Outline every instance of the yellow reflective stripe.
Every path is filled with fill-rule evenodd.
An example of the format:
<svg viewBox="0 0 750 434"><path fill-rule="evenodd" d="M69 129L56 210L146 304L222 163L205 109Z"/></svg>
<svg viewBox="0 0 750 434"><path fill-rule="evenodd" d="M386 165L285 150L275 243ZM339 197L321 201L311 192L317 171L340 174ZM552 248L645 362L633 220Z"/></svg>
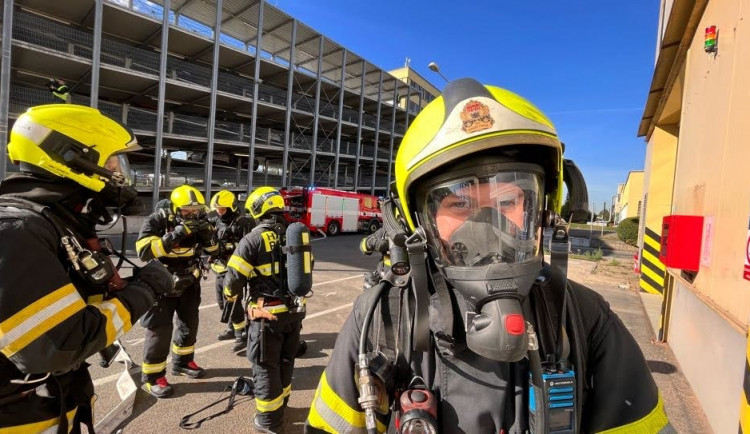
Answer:
<svg viewBox="0 0 750 434"><path fill-rule="evenodd" d="M79 311L85 308L86 305L71 282L32 303L0 324L0 352L6 356L10 357L53 328Z"/></svg>
<svg viewBox="0 0 750 434"><path fill-rule="evenodd" d="M272 314L287 312L289 311L288 307L286 305L282 304L281 305L269 306L263 306L263 309ZM257 303L253 302L251 302L250 307L253 308L258 308L258 307Z"/></svg>
<svg viewBox="0 0 750 434"><path fill-rule="evenodd" d="M266 264L261 264L255 267L256 270L262 275L267 276L271 276L272 274L272 266L271 262ZM280 273L280 269L279 262L274 262L273 265L275 271L275 275Z"/></svg>
<svg viewBox="0 0 750 434"><path fill-rule="evenodd" d="M368 249L367 248L367 237L366 237L362 239L359 247L361 252L365 254L366 254L370 253Z"/></svg>
<svg viewBox="0 0 750 434"><path fill-rule="evenodd" d="M642 252L642 259L662 271L665 271L666 269L665 265L661 261L661 260L648 251L644 249L640 252Z"/></svg>
<svg viewBox="0 0 750 434"><path fill-rule="evenodd" d="M213 271L218 274L222 274L226 272L227 268L224 264L216 262L212 262L210 266Z"/></svg>
<svg viewBox="0 0 750 434"><path fill-rule="evenodd" d="M232 323L233 329L236 330L240 330L246 327L246 321L243 321L239 323Z"/></svg>
<svg viewBox="0 0 750 434"><path fill-rule="evenodd" d="M143 373L146 374L151 374L158 373L162 371L166 370L166 361L164 361L164 362L152 364L146 363L142 363L141 368Z"/></svg>
<svg viewBox="0 0 750 434"><path fill-rule="evenodd" d="M358 411L349 406L346 402L333 391L329 385L326 378L325 370L321 377L308 417L308 422L314 427L329 432L360 432L365 433L365 416L364 412ZM386 427L380 420L376 420L377 424L376 430L380 433L386 432Z"/></svg>
<svg viewBox="0 0 750 434"><path fill-rule="evenodd" d="M384 255L383 258L383 262L385 266L391 266L391 261L389 255Z"/></svg>
<svg viewBox="0 0 750 434"><path fill-rule="evenodd" d="M163 241L160 237L159 239L155 240L151 243L151 249L152 253L155 258L166 256L168 255L164 246Z"/></svg>
<svg viewBox="0 0 750 434"><path fill-rule="evenodd" d="M643 240L644 238L644 242L653 248L657 251L661 251L660 241L653 238L647 235L644 235Z"/></svg>
<svg viewBox="0 0 750 434"><path fill-rule="evenodd" d="M23 434L27 433L50 434L58 433L58 426L60 419L58 415L54 418L50 419L44 421L9 427L0 428L0 434ZM73 427L73 421L78 408L77 407L65 413L68 421L68 433L72 431Z"/></svg>
<svg viewBox="0 0 750 434"><path fill-rule="evenodd" d="M232 302L236 300L238 296L232 294L231 290L228 286L224 286L223 291L226 301Z"/></svg>
<svg viewBox="0 0 750 434"><path fill-rule="evenodd" d="M284 396L283 394L271 400L263 400L259 398L255 397L256 407L257 411L262 412L272 412L278 409L282 406L284 401Z"/></svg>
<svg viewBox="0 0 750 434"><path fill-rule="evenodd" d="M639 433L656 433L668 426L669 422L667 415L664 411L662 397L659 395L656 407L647 415L643 418L632 423L600 432L602 434L616 434Z"/></svg>
<svg viewBox="0 0 750 434"><path fill-rule="evenodd" d="M172 344L172 352L178 355L188 355L194 353L194 346L182 347L177 346L176 344Z"/></svg>
<svg viewBox="0 0 750 434"><path fill-rule="evenodd" d="M290 385L284 388L282 394L283 397L285 398L289 396L290 396L291 392L291 383Z"/></svg>
<svg viewBox="0 0 750 434"><path fill-rule="evenodd" d="M159 236L155 236L151 235L153 236L148 236L141 239L137 240L135 244L136 250L139 253L146 248L155 240L160 240Z"/></svg>
<svg viewBox="0 0 750 434"><path fill-rule="evenodd" d="M246 261L241 257L236 255L232 255L228 262L227 266L236 270L240 273L246 277L250 277L253 270L253 266Z"/></svg>
<svg viewBox="0 0 750 434"><path fill-rule="evenodd" d="M125 307L120 300L116 298L112 298L101 302L89 303L101 311L107 318L106 332L107 334L107 345L111 344L118 338L130 329L132 325L130 313Z"/></svg>
<svg viewBox="0 0 750 434"><path fill-rule="evenodd" d="M103 301L104 294L95 294L87 297L86 302L88 304L92 304Z"/></svg>
<svg viewBox="0 0 750 434"><path fill-rule="evenodd" d="M216 245L212 245L214 246L204 246L203 249L205 252L212 253L218 250L220 246Z"/></svg>
<svg viewBox="0 0 750 434"><path fill-rule="evenodd" d="M174 249L168 253L165 252L162 256L165 256L171 258L186 257L190 257L195 256L195 248L184 248L180 250ZM155 244L158 244L163 251L163 245L160 238L158 243L152 243L152 250Z"/></svg>

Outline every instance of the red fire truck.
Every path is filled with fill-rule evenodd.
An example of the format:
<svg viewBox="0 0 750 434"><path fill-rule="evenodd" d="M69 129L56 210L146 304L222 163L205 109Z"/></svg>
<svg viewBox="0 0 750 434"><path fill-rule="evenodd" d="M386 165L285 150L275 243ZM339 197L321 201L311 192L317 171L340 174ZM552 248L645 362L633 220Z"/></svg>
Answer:
<svg viewBox="0 0 750 434"><path fill-rule="evenodd" d="M296 187L288 190L282 188L280 191L285 200L286 208L285 217L291 222L302 222L312 231L323 231L332 237L342 232L354 232L363 231L372 233L382 226L382 214L378 197L370 195L325 188Z"/></svg>

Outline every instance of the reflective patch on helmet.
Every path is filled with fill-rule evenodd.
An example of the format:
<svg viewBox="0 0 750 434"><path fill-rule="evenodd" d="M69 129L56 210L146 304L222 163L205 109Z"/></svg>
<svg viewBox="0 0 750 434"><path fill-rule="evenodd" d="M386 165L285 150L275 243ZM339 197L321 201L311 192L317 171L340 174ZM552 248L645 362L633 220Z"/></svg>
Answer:
<svg viewBox="0 0 750 434"><path fill-rule="evenodd" d="M431 142L416 154L406 166L406 170L411 170L415 167L429 160L457 143L479 136L483 136L493 133L531 131L537 131L557 136L555 131L552 127L528 118L506 107L494 99L480 96L472 98L464 104L457 105L445 119L443 124ZM462 148L461 156L473 152L471 144L467 142ZM464 118L474 121L467 128Z"/></svg>
<svg viewBox="0 0 750 434"><path fill-rule="evenodd" d="M36 144L39 145L43 142L52 131L51 129L35 122L29 116L21 116L15 123L13 127L13 132L22 135Z"/></svg>

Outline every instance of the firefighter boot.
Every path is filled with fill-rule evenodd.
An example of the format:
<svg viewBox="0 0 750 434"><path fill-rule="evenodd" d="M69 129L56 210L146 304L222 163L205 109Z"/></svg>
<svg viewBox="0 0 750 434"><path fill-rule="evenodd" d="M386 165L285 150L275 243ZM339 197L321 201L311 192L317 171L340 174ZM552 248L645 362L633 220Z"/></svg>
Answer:
<svg viewBox="0 0 750 434"><path fill-rule="evenodd" d="M297 354L296 352L295 358L299 358L303 356L307 351L308 346L305 340L300 340L298 347Z"/></svg>
<svg viewBox="0 0 750 434"><path fill-rule="evenodd" d="M244 328L234 331L235 342L231 350L233 352L239 352L247 347L247 335Z"/></svg>
<svg viewBox="0 0 750 434"><path fill-rule="evenodd" d="M232 329L230 324L229 328L226 329L217 336L217 340L221 341L233 339L235 338L235 333L233 329Z"/></svg>
<svg viewBox="0 0 750 434"><path fill-rule="evenodd" d="M172 387L168 382L165 376L159 377L161 378L156 379L154 383L150 383L148 382L144 384L145 389L148 393L157 398L166 398L172 395L173 391Z"/></svg>
<svg viewBox="0 0 750 434"><path fill-rule="evenodd" d="M253 420L253 427L254 431L258 433L269 434L282 434L281 427L276 428L266 427L265 427L260 424L256 415Z"/></svg>
<svg viewBox="0 0 750 434"><path fill-rule="evenodd" d="M184 375L189 377L195 379L201 378L205 376L206 372L203 368L199 367L194 361L191 361L185 365L173 364L171 368L172 374L177 375Z"/></svg>

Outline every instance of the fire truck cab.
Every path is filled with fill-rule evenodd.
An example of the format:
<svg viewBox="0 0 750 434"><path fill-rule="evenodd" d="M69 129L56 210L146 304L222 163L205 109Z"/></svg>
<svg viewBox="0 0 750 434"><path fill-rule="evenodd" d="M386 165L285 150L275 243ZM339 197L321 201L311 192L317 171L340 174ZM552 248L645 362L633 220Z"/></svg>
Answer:
<svg viewBox="0 0 750 434"><path fill-rule="evenodd" d="M325 232L330 236L334 236L342 232L358 232L362 231L370 233L374 232L382 226L382 214L378 197L370 195L325 188L297 187L288 189L281 188L280 192L284 198L286 207L285 216L289 222L303 222L312 232L319 231Z"/></svg>

